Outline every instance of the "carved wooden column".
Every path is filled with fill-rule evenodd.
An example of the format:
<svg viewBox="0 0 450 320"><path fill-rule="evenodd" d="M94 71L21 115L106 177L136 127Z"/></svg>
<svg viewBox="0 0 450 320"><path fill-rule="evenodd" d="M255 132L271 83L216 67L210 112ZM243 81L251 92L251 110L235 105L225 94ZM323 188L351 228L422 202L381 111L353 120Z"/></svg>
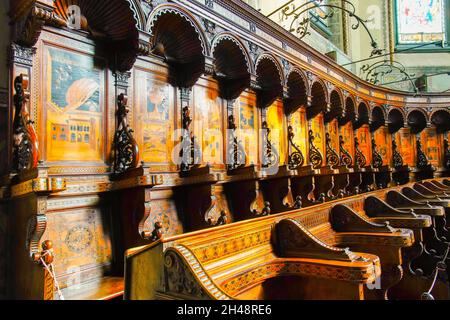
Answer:
<svg viewBox="0 0 450 320"><path fill-rule="evenodd" d="M314 176L319 174L320 170L315 167L313 160L315 161L318 157L311 157L311 149L309 144L310 138L310 129L311 131L310 121L307 121L307 136L305 137L305 142L309 147L309 156L305 155L303 161L301 161L303 155L299 151L300 149L292 143L294 137L292 130L288 130L290 148L295 150L294 152L290 151L290 158L289 162L291 170L296 170L297 174L291 178L291 184L292 194L296 202L301 201L302 207L307 207L317 203L314 197L315 183ZM312 97L309 95L307 99L307 105L311 106Z"/></svg>
<svg viewBox="0 0 450 320"><path fill-rule="evenodd" d="M226 158L227 170L231 171L238 168L245 167L246 163L246 156L245 151L236 134L237 129L235 120L234 109L235 100L227 99L227 120L228 125L227 134L227 147Z"/></svg>
<svg viewBox="0 0 450 320"><path fill-rule="evenodd" d="M237 127L236 124L237 116L235 113L235 101L242 93L244 89L249 87L252 89L251 94L256 94L256 91L262 89L258 86L256 75L250 73L245 60L241 60L241 72L247 76L238 80L230 79L232 75L224 74L218 79L222 89L221 94L227 102L227 117L228 121L227 140L227 174L223 185L230 209L232 212L235 220L239 221L254 218L262 214L270 214L269 203L265 204L262 193L260 190L259 180L265 175L254 163L248 164L248 156L243 147L236 134ZM230 53L222 55L218 54L218 59L226 60ZM257 50L257 46L250 43L252 51Z"/></svg>
<svg viewBox="0 0 450 320"><path fill-rule="evenodd" d="M362 176L362 181L360 185L360 191L365 192L375 191L376 187L375 173L377 169L373 167L373 160L369 163L366 156L363 157L366 161L364 169L361 174ZM373 155L373 151L372 136L369 131L369 135L365 137L369 139L370 139L370 158L372 159Z"/></svg>
<svg viewBox="0 0 450 320"><path fill-rule="evenodd" d="M316 203L320 203L334 199L334 195L332 194L332 190L334 186L334 180L333 175L335 172L330 165L327 164L326 160L320 150L316 147L315 142L315 131L313 133L311 119L308 124L309 130L309 154L311 163L313 164L313 168L319 170L319 174L314 176L314 196Z"/></svg>
<svg viewBox="0 0 450 320"><path fill-rule="evenodd" d="M226 212L223 211L215 196L215 185L219 180L223 180L221 174L214 172L209 165L202 166L202 152L191 127L192 123L190 104L191 100L191 88L180 88L182 135L181 139L180 162L180 180L176 187L173 188L176 202L186 231L194 231L226 223Z"/></svg>
<svg viewBox="0 0 450 320"><path fill-rule="evenodd" d="M180 160L180 171L185 172L189 171L192 167L200 165L201 159L201 151L197 143L196 138L192 132L191 126L192 122L190 101L192 88L180 88L179 91L180 95L181 109L182 137L181 138L181 149L179 154Z"/></svg>
<svg viewBox="0 0 450 320"><path fill-rule="evenodd" d="M329 169L329 174L331 175L332 183L332 187L329 193L329 200L333 200L338 197L344 197L344 191L347 186L347 182L345 180L348 175L344 174L344 181L342 181L342 175L339 175L340 171L339 169L340 165L340 158L338 153L334 147L332 139L329 128L330 124L328 122L325 126L326 159L327 166ZM339 180L340 183L336 183L336 180ZM334 190L338 191L335 195ZM335 188L339 186L337 190Z"/></svg>
<svg viewBox="0 0 450 320"><path fill-rule="evenodd" d="M372 138L372 165L376 171L375 172L375 181L377 188L381 189L388 187L391 181L391 170L389 165L383 165L383 159L382 155L378 151L378 147L374 138Z"/></svg>
<svg viewBox="0 0 450 320"><path fill-rule="evenodd" d="M335 176L335 187L333 193L337 196L335 197L342 198L351 195L350 187L350 183L351 175L355 171L351 167L353 163L352 157L345 147L345 142L343 136L339 134L339 174Z"/></svg>
<svg viewBox="0 0 450 320"><path fill-rule="evenodd" d="M350 183L350 175L353 171L350 167L352 160L350 155L345 148L343 138L340 133L342 125L346 116L345 110L343 106L335 105L335 111L327 117L326 132L326 154L327 162L331 167L337 171L333 176L334 186L332 192L334 199L341 198L349 195L347 189ZM334 91L333 95L337 95ZM334 124L335 128L331 128Z"/></svg>
<svg viewBox="0 0 450 320"><path fill-rule="evenodd" d="M409 181L409 172L408 168L404 164L403 158L400 152L394 135L392 139L392 163L394 170L393 174L392 174L394 182L398 185L402 185L408 183Z"/></svg>
<svg viewBox="0 0 450 320"><path fill-rule="evenodd" d="M271 132L266 114L267 109L262 109L262 124L263 133L263 171L267 170L266 175L260 181L261 190L262 190L265 202L270 204L271 213L274 214L293 209L299 206L300 202L295 202L291 190L291 184L290 177L296 173L288 167L290 166L285 164L280 165L281 162L286 163L287 159L280 159L280 153L276 147L272 145L271 136ZM283 114L286 120L282 123L287 123L284 111ZM286 137L283 133L280 137L284 138ZM285 127L280 129L284 131Z"/></svg>
<svg viewBox="0 0 450 320"><path fill-rule="evenodd" d="M420 134L416 134L416 161L415 180L418 181L429 179L433 178L436 169L430 162L423 148L422 140L421 139Z"/></svg>
<svg viewBox="0 0 450 320"><path fill-rule="evenodd" d="M413 169L414 179L417 181L433 178L436 168L431 164L429 159L426 153L426 147L423 146L423 143L427 143L427 141L422 141L421 134L425 131L427 127L431 127L431 123L427 119L426 115L423 111L419 109L415 109L410 112L407 119L408 125L412 134L415 135L415 168Z"/></svg>
<svg viewBox="0 0 450 320"><path fill-rule="evenodd" d="M158 235L162 235L161 228L157 228L158 221L154 225L148 225L147 221L151 215L151 188L164 183L161 175L152 174L149 166L142 162L139 167L139 148L133 136L133 131L128 123L128 116L129 109L127 96L128 92L130 72L115 72L115 86L117 98L116 121L116 128L113 149L113 158L110 193L108 195L114 217L113 222L114 226L118 260L116 271L120 276L123 272L123 253L130 248L147 244L156 240L152 234L156 229Z"/></svg>
<svg viewBox="0 0 450 320"><path fill-rule="evenodd" d="M363 190L361 186L362 184L362 178L365 171L365 167L367 162L366 158L362 152L359 147L359 140L356 135L356 131L355 129L354 147L355 151L354 156L354 168L353 166L354 173L350 177L350 182L349 187L353 195L360 194Z"/></svg>
<svg viewBox="0 0 450 320"><path fill-rule="evenodd" d="M17 160L20 153L27 152L35 152L36 156L38 151L36 146L30 140L34 134L36 139L30 112L30 91L31 85L30 81L33 75L33 58L36 52L36 48L29 48L12 43L10 50L10 101L14 104L14 108L10 108L8 125L9 127L8 132L10 135L7 140L9 153L8 158L8 168L16 171L37 166L37 158L31 159L26 163L19 163ZM23 136L24 142L26 144L30 143L28 147L20 148L18 138L20 140L21 132L25 133L27 131ZM22 92L17 92L18 89Z"/></svg>

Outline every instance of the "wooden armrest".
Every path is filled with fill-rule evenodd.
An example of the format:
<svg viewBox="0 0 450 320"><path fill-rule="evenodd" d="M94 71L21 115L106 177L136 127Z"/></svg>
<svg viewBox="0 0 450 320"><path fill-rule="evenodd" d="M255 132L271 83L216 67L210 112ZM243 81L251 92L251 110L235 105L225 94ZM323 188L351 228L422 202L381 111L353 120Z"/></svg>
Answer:
<svg viewBox="0 0 450 320"><path fill-rule="evenodd" d="M416 216L413 210L409 209L407 210L400 210L395 208L391 206L387 203L374 196L369 196L365 201L364 206L364 210L369 217L408 217L412 218Z"/></svg>
<svg viewBox="0 0 450 320"><path fill-rule="evenodd" d="M332 208L330 215L332 216L330 218L333 229L338 232L357 232L380 233L390 233L392 234L396 232L396 230L389 226L389 224L385 222L381 223L375 223L368 220L358 214L346 205L337 205Z"/></svg>
<svg viewBox="0 0 450 320"><path fill-rule="evenodd" d="M299 222L292 219L286 219L279 222L276 226L276 245L279 255L285 258L308 258L328 260L353 261L361 261L363 258L352 252L347 248L345 249L333 247L326 244L315 236L304 226Z"/></svg>
<svg viewBox="0 0 450 320"><path fill-rule="evenodd" d="M385 221L388 221L391 226L395 228L421 229L431 227L432 223L431 217L426 215L415 215L417 216L412 218L404 217L384 217L372 218L371 220L378 223Z"/></svg>
<svg viewBox="0 0 450 320"><path fill-rule="evenodd" d="M387 249L391 248L395 248L408 247L412 246L415 240L413 230L405 229L396 229L395 232L383 233L375 233L371 232L367 233L351 232L344 232L336 234L336 240L340 245L347 246L368 246L373 245L378 246L382 246Z"/></svg>
<svg viewBox="0 0 450 320"><path fill-rule="evenodd" d="M386 200L388 204L396 208L401 210L408 209L413 209L415 213L420 214L424 214L432 216L444 216L445 212L443 207L439 206L432 205L429 203L418 202L411 199L401 193L397 191L389 191L386 197Z"/></svg>

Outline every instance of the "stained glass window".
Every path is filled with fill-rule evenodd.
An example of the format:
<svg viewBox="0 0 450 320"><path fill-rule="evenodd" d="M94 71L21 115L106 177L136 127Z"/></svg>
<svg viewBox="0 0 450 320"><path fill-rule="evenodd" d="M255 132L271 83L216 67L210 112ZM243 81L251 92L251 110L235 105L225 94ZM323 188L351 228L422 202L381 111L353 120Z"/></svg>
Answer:
<svg viewBox="0 0 450 320"><path fill-rule="evenodd" d="M397 24L397 40L398 44L416 44L440 41L444 40L445 26L444 14L445 6L445 0L396 0Z"/></svg>

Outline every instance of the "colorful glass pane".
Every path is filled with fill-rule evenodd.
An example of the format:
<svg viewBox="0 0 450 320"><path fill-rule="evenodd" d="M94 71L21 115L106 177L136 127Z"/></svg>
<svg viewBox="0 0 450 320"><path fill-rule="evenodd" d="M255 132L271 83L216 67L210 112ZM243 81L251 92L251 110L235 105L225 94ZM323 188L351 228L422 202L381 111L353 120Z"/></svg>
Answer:
<svg viewBox="0 0 450 320"><path fill-rule="evenodd" d="M417 43L424 43L444 40L443 39L445 30L445 26L443 16L444 8L444 4L443 0L397 0L397 25L398 41L400 44Z"/></svg>

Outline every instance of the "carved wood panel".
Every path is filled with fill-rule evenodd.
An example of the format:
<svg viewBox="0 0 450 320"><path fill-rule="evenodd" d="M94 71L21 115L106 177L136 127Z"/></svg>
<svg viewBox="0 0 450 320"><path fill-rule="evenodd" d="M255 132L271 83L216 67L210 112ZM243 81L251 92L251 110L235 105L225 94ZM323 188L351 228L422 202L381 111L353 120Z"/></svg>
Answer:
<svg viewBox="0 0 450 320"><path fill-rule="evenodd" d="M429 160L429 163L436 167L441 167L441 147L442 143L438 140L440 140L435 128L426 128L421 134L422 147Z"/></svg>
<svg viewBox="0 0 450 320"><path fill-rule="evenodd" d="M328 123L327 131L330 135L331 141L331 145L334 150L338 152L339 152L339 134L338 121L337 119L333 119L332 121Z"/></svg>
<svg viewBox="0 0 450 320"><path fill-rule="evenodd" d="M415 165L415 161L414 142L413 136L410 132L410 128L402 128L396 136L396 139L397 145L401 153L405 165L413 166Z"/></svg>
<svg viewBox="0 0 450 320"><path fill-rule="evenodd" d="M48 44L44 44L42 50L42 73L43 77L42 90L42 102L43 110L41 142L44 146L43 158L50 162L71 161L94 162L103 162L105 158L105 150L106 106L106 74L105 70L106 64L101 58Z"/></svg>
<svg viewBox="0 0 450 320"><path fill-rule="evenodd" d="M113 261L111 225L110 214L98 207L92 207L75 210L71 210L60 212L52 212L47 215L47 229L42 238L43 240L50 239L54 242L55 266L55 270L61 286L64 287L69 284L74 285L78 281L84 282L104 276L108 271Z"/></svg>
<svg viewBox="0 0 450 320"><path fill-rule="evenodd" d="M368 125L363 125L362 127L357 130L357 136L359 143L359 148L362 152L366 158L366 165L368 165L372 163L372 152L371 143L370 130Z"/></svg>
<svg viewBox="0 0 450 320"><path fill-rule="evenodd" d="M258 151L259 141L259 130L260 126L259 121L259 113L256 104L256 97L253 92L245 91L241 95L236 101L234 111L237 128L238 128L237 133L238 138L241 142L247 156L247 161L246 165L255 164L259 164L259 155Z"/></svg>
<svg viewBox="0 0 450 320"><path fill-rule="evenodd" d="M339 132L340 134L343 138L344 144L344 148L352 157L353 158L355 153L354 142L354 136L353 123L349 122L343 126L339 127Z"/></svg>
<svg viewBox="0 0 450 320"><path fill-rule="evenodd" d="M176 103L175 94L176 90L168 83L167 74L155 73L148 69L136 68L134 72L135 90L135 94L134 119L132 128L135 132L135 136L142 154L142 160L149 164L151 170L158 171L162 169L165 171L177 171L176 165L172 161L172 154L175 142L178 138L174 136Z"/></svg>
<svg viewBox="0 0 450 320"><path fill-rule="evenodd" d="M315 146L321 153L324 160L323 164L325 164L326 147L325 134L324 121L323 117L324 118L322 114L318 114L311 122L312 122L312 129L314 136L314 142Z"/></svg>
<svg viewBox="0 0 450 320"><path fill-rule="evenodd" d="M377 130L373 133L376 145L377 145L377 150L381 156L383 160L383 165L390 165L390 164L392 157L392 145L390 135L388 129L388 128L383 126Z"/></svg>
<svg viewBox="0 0 450 320"><path fill-rule="evenodd" d="M308 159L309 155L308 154L308 127L305 108L301 108L294 112L290 117L290 121L289 125L291 125L293 129L294 135L293 142L298 146L299 146L302 153L305 159ZM305 163L306 165L306 160Z"/></svg>
<svg viewBox="0 0 450 320"><path fill-rule="evenodd" d="M270 130L270 140L272 144L272 148L275 148L279 155L279 165L284 165L286 162L287 139L287 135L285 131L286 125L286 120L284 115L284 111L282 101L277 100L268 107L267 112L267 119L268 127Z"/></svg>
<svg viewBox="0 0 450 320"><path fill-rule="evenodd" d="M217 82L202 79L193 87L193 97L192 108L194 123L193 121L194 135L198 139L197 143L201 146L202 154L202 164L211 164L213 168L220 169L225 169L224 162L225 162L224 153L224 140L226 136L223 130L224 118L223 101L219 96L218 86Z"/></svg>

